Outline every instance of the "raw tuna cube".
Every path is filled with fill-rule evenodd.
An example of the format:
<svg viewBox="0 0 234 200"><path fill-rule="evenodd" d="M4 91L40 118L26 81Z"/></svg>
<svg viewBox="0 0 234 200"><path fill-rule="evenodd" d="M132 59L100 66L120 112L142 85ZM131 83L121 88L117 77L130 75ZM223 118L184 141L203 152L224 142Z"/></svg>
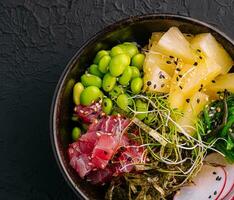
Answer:
<svg viewBox="0 0 234 200"><path fill-rule="evenodd" d="M109 182L111 179L113 174L113 170L110 170L112 169L107 167L104 169L100 169L95 171L89 172L91 173L87 176L87 180L91 182L93 184L101 184L107 182Z"/></svg>
<svg viewBox="0 0 234 200"><path fill-rule="evenodd" d="M117 149L119 144L117 138L110 135L101 135L99 139L94 148L92 155L92 161L97 168L105 168L108 163L108 162L112 157L114 153L115 153Z"/></svg>
<svg viewBox="0 0 234 200"><path fill-rule="evenodd" d="M70 165L75 169L81 178L84 178L85 175L89 173L92 169L93 167L90 162L90 160L86 154L83 154L77 157L74 156L70 161Z"/></svg>

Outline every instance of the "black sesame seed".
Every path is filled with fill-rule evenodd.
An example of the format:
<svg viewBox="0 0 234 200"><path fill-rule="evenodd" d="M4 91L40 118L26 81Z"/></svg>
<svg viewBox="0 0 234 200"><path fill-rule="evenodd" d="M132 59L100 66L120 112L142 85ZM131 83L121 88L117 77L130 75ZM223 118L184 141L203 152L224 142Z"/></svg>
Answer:
<svg viewBox="0 0 234 200"><path fill-rule="evenodd" d="M184 88L181 86L178 87L182 90Z"/></svg>
<svg viewBox="0 0 234 200"><path fill-rule="evenodd" d="M190 34L186 34L187 37L192 37L192 35Z"/></svg>
<svg viewBox="0 0 234 200"><path fill-rule="evenodd" d="M197 49L197 52L201 52L201 50L199 49Z"/></svg>
<svg viewBox="0 0 234 200"><path fill-rule="evenodd" d="M176 71L181 71L181 69L180 68L176 68Z"/></svg>
<svg viewBox="0 0 234 200"><path fill-rule="evenodd" d="M174 61L174 64L177 65L179 63L176 61Z"/></svg>
<svg viewBox="0 0 234 200"><path fill-rule="evenodd" d="M200 103L200 99L198 97L197 102L198 103Z"/></svg>
<svg viewBox="0 0 234 200"><path fill-rule="evenodd" d="M170 56L168 57L173 58L175 57L170 55Z"/></svg>
<svg viewBox="0 0 234 200"><path fill-rule="evenodd" d="M195 61L193 65L196 66L199 64L196 62Z"/></svg>
<svg viewBox="0 0 234 200"><path fill-rule="evenodd" d="M150 86L152 84L151 81L147 81L147 86Z"/></svg>
<svg viewBox="0 0 234 200"><path fill-rule="evenodd" d="M216 175L217 174L214 170L213 174Z"/></svg>
<svg viewBox="0 0 234 200"><path fill-rule="evenodd" d="M197 91L201 92L202 90L202 88L201 88Z"/></svg>
<svg viewBox="0 0 234 200"><path fill-rule="evenodd" d="M217 191L214 191L214 195L217 195Z"/></svg>
<svg viewBox="0 0 234 200"><path fill-rule="evenodd" d="M159 78L161 79L165 79L165 76L161 73L163 72L159 72Z"/></svg>
<svg viewBox="0 0 234 200"><path fill-rule="evenodd" d="M181 78L184 76L180 74L178 76Z"/></svg>
<svg viewBox="0 0 234 200"><path fill-rule="evenodd" d="M186 102L189 103L190 101L190 99L186 99Z"/></svg>
<svg viewBox="0 0 234 200"><path fill-rule="evenodd" d="M201 84L201 88L203 88L203 84Z"/></svg>
<svg viewBox="0 0 234 200"><path fill-rule="evenodd" d="M153 89L156 89L157 85L155 83L153 87L155 88Z"/></svg>
<svg viewBox="0 0 234 200"><path fill-rule="evenodd" d="M216 179L216 181L220 181L222 178L223 177L217 176Z"/></svg>
<svg viewBox="0 0 234 200"><path fill-rule="evenodd" d="M202 56L200 56L198 57L202 60L203 59Z"/></svg>
<svg viewBox="0 0 234 200"><path fill-rule="evenodd" d="M211 195L210 194L208 198L211 199Z"/></svg>
<svg viewBox="0 0 234 200"><path fill-rule="evenodd" d="M217 81L213 80L212 79L212 83L215 83Z"/></svg>
<svg viewBox="0 0 234 200"><path fill-rule="evenodd" d="M179 77L176 77L176 81L179 81Z"/></svg>
<svg viewBox="0 0 234 200"><path fill-rule="evenodd" d="M171 61L166 61L167 64L171 64Z"/></svg>
<svg viewBox="0 0 234 200"><path fill-rule="evenodd" d="M161 87L164 87L165 85L166 84L161 84Z"/></svg>

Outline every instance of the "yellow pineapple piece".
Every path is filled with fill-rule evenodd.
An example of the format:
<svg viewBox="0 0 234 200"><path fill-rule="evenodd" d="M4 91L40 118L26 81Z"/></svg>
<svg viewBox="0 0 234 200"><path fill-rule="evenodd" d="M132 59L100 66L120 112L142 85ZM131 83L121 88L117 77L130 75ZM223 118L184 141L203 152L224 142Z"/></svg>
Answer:
<svg viewBox="0 0 234 200"><path fill-rule="evenodd" d="M201 62L194 65L184 65L179 72L175 72L174 76L172 79L171 83L171 87L169 95L169 102L172 108L176 108L180 110L182 110L187 98L189 98L195 94L196 92L201 91L217 76L219 75L221 71L221 67L216 63L212 60L208 58L206 59L204 58ZM178 98L182 100L179 101ZM179 98L178 96L179 93Z"/></svg>
<svg viewBox="0 0 234 200"><path fill-rule="evenodd" d="M160 39L157 44L157 51L169 56L173 56L177 58L179 58L183 60L183 62L189 63L193 63L194 61L194 51L191 49L190 44L184 36L177 27L171 27Z"/></svg>
<svg viewBox="0 0 234 200"><path fill-rule="evenodd" d="M209 58L215 61L216 61L216 63L220 65L222 69L221 74L225 74L230 70L233 65L233 61L229 54L226 51L221 44L217 42L215 38L209 33L203 33L195 36L191 42L191 46L196 50L200 50Z"/></svg>
<svg viewBox="0 0 234 200"><path fill-rule="evenodd" d="M149 64L144 65L144 75L143 79L144 83L144 87L143 90L149 92L155 93L156 92L168 93L170 88L170 84L171 76L166 72L161 69L157 64L155 65L150 64L150 62L146 62Z"/></svg>
<svg viewBox="0 0 234 200"><path fill-rule="evenodd" d="M212 97L213 98L218 98L218 96L217 92L221 92L225 90L230 91L228 92L234 93L234 73L227 73L229 74L219 75L218 77L211 81L211 82L206 88L206 93Z"/></svg>
<svg viewBox="0 0 234 200"><path fill-rule="evenodd" d="M184 107L183 111L183 115L177 122L187 133L192 134L195 130L195 124L198 118L199 113L202 111L206 104L207 105L209 101L208 95L207 95L204 93L200 92L196 92L191 98L186 99L186 104Z"/></svg>

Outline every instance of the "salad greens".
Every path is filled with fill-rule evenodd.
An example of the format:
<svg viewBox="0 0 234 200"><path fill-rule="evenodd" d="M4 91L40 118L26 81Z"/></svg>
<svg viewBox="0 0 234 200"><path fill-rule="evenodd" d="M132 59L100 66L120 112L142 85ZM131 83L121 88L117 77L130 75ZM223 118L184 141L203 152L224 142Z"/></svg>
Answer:
<svg viewBox="0 0 234 200"><path fill-rule="evenodd" d="M207 141L213 141L218 139L218 141L216 141L214 145L216 149L223 153L229 162L234 163L234 108L234 94L230 94L226 91L221 94L220 95L220 99L217 100L211 103L210 105L206 106L204 110L201 114L201 119L203 123L204 133L203 138Z"/></svg>
<svg viewBox="0 0 234 200"><path fill-rule="evenodd" d="M177 27L172 27L165 33L161 32L153 33L148 48L140 48L135 42L125 42L117 45L108 50L100 50L96 55L91 65L74 86L73 91L74 113L72 117L74 127L71 136L73 141L68 148L68 153L70 164L76 171L80 177L95 185L101 185L108 184L108 189L105 196L109 200L117 199L142 200L172 199L175 194L181 187L191 184L203 169L207 153L216 152L225 157L230 163L234 163L234 95L228 92L234 92L234 87L229 83L234 81L234 74L228 72L233 64L231 57L210 33L194 35L182 33ZM219 91L219 98L216 97Z"/></svg>

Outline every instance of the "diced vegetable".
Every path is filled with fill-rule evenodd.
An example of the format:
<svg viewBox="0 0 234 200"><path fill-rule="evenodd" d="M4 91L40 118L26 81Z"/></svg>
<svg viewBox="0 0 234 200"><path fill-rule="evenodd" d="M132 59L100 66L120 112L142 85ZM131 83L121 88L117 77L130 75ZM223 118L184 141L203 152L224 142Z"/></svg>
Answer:
<svg viewBox="0 0 234 200"><path fill-rule="evenodd" d="M165 32L153 32L149 41L149 42L148 48L150 49L154 43L155 46L156 45ZM194 35L190 34L183 33L184 37L186 38L188 42L191 42L194 37Z"/></svg>
<svg viewBox="0 0 234 200"><path fill-rule="evenodd" d="M158 42L157 46L157 50L162 53L169 56L173 56L177 58L181 58L184 62L193 63L194 61L194 53L192 49L190 48L190 44L186 39L184 36L177 27L172 27L162 36Z"/></svg>
<svg viewBox="0 0 234 200"><path fill-rule="evenodd" d="M222 193L219 198L222 199L223 199L228 196L230 192L234 189L234 164L228 164L224 157L221 154L217 153L210 153L205 159L205 161L210 163L211 164L215 164L219 165L224 166L224 170L225 170L227 174L227 178L225 187Z"/></svg>
<svg viewBox="0 0 234 200"><path fill-rule="evenodd" d="M157 66L148 65L144 67L144 78L143 76L144 84L144 91L153 92L157 92L168 93L169 91L171 77L164 71Z"/></svg>
<svg viewBox="0 0 234 200"><path fill-rule="evenodd" d="M153 51L149 53L147 53L146 58L144 64L144 71L148 71L145 69L150 68L151 68L155 66L158 67L167 73L171 76L173 76L174 72L175 72L176 64L174 63L174 59L169 57Z"/></svg>
<svg viewBox="0 0 234 200"><path fill-rule="evenodd" d="M198 91L202 91L203 88L208 84L220 73L221 69L219 65L218 65L210 59L206 59L208 60L202 62L196 66L193 67L193 70L189 70L178 82L177 84L176 91L170 94L170 99L178 98L175 96L180 92L182 92L185 98L189 98Z"/></svg>
<svg viewBox="0 0 234 200"><path fill-rule="evenodd" d="M234 93L234 73L229 73L227 74L218 76L218 77L211 81L211 82L206 88L207 94L208 94L213 97L216 97L217 99L218 95L217 92L221 92L226 90L232 93Z"/></svg>
<svg viewBox="0 0 234 200"><path fill-rule="evenodd" d="M220 199L219 197L221 194L223 190L226 183L226 173L222 167L213 167L208 165L204 165L201 170L197 175L192 181L191 185L183 187L178 191L174 197L174 200L203 200L207 199L216 200ZM218 178L219 181L217 181L217 176Z"/></svg>
<svg viewBox="0 0 234 200"><path fill-rule="evenodd" d="M199 49L200 50L208 57L215 61L220 65L222 69L221 72L222 74L226 74L231 68L233 65L233 61L229 54L226 51L222 46L221 44L217 42L215 38L209 33L205 33L195 36L194 38L191 42L191 46L195 49Z"/></svg>
<svg viewBox="0 0 234 200"><path fill-rule="evenodd" d="M196 92L195 95L190 98L186 99L186 101L183 112L183 116L178 120L178 124L189 133L192 134L196 130L195 125L196 122L198 118L198 114L201 112L204 107L208 102L208 96L205 94L201 92Z"/></svg>

